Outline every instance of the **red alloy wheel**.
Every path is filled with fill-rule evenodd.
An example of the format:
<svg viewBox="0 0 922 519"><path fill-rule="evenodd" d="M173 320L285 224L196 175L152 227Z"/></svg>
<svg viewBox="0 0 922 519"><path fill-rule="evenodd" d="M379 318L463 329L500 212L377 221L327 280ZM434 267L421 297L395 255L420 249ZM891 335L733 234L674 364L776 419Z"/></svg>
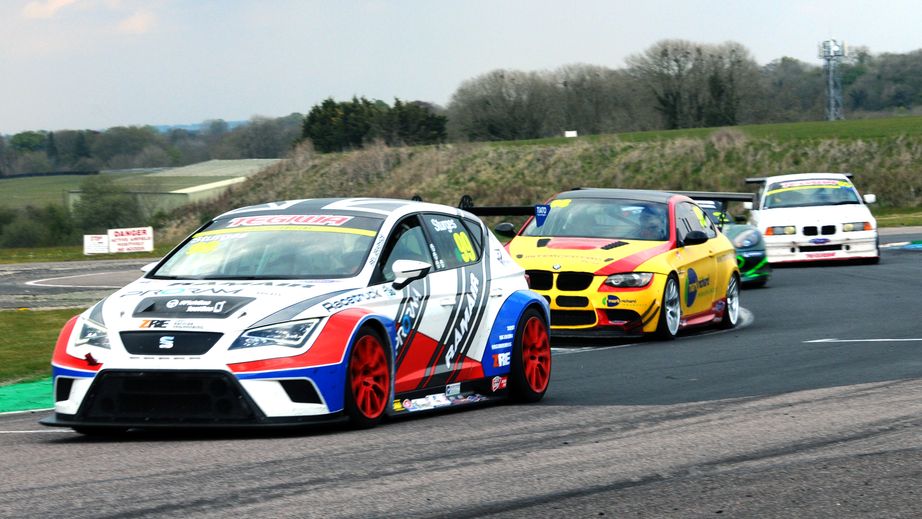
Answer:
<svg viewBox="0 0 922 519"><path fill-rule="evenodd" d="M525 379L532 391L539 393L544 392L549 384L551 355L549 339L546 326L540 318L533 316L526 322L522 339L522 347L523 363Z"/></svg>
<svg viewBox="0 0 922 519"><path fill-rule="evenodd" d="M376 419L384 413L389 398L390 377L387 359L384 348L379 340L372 335L365 335L356 342L351 358L349 369L352 393L357 409L368 419Z"/></svg>

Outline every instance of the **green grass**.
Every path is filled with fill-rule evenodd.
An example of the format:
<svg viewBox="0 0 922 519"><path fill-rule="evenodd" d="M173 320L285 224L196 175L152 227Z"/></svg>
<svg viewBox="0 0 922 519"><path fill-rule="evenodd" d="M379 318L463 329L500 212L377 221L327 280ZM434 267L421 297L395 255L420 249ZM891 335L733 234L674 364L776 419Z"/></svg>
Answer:
<svg viewBox="0 0 922 519"><path fill-rule="evenodd" d="M67 175L65 176L33 177L0 179L0 206L16 209L23 208L29 205L37 207L43 207L49 204L64 205L65 193L70 190L77 190L87 176L75 175ZM132 175L128 173L101 173L101 175L116 181Z"/></svg>
<svg viewBox="0 0 922 519"><path fill-rule="evenodd" d="M38 248L31 249L21 248L0 248L0 263L19 263L42 262L69 261L105 259L128 259L149 258L153 261L162 257L172 249L174 245L168 244L156 245L153 252L147 252L108 254L96 254L89 256L84 255L82 246L73 246Z"/></svg>
<svg viewBox="0 0 922 519"><path fill-rule="evenodd" d="M0 328L3 332L0 337L0 385L41 379L50 375L50 359L59 331L66 322L71 317L83 311L83 309L53 310L34 311L26 310L0 311Z"/></svg>
<svg viewBox="0 0 922 519"><path fill-rule="evenodd" d="M922 208L902 208L878 209L874 208L872 212L877 220L879 227L921 226L922 226Z"/></svg>
<svg viewBox="0 0 922 519"><path fill-rule="evenodd" d="M540 139L492 142L496 146L565 145L582 141L591 143L607 139L616 138L624 142L642 142L677 139L679 138L704 139L719 131L728 129L738 131L752 138L786 141L795 140L832 139L873 139L892 138L900 136L922 136L922 116L902 116L896 117L834 121L819 121L736 126L723 128L703 128L619 133L611 135L593 135L576 138L552 137Z"/></svg>

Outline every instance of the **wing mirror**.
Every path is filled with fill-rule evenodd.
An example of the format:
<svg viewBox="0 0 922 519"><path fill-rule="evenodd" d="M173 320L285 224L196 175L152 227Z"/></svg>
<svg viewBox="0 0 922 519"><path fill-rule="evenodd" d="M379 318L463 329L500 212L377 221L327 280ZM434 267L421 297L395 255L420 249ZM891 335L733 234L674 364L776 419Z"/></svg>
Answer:
<svg viewBox="0 0 922 519"><path fill-rule="evenodd" d="M682 243L682 246L686 246L702 244L708 241L709 238L705 232L699 230L695 230L689 232L685 237Z"/></svg>
<svg viewBox="0 0 922 519"><path fill-rule="evenodd" d="M871 193L863 195L863 199L866 204L872 204L876 203L877 199L875 194L869 194Z"/></svg>
<svg viewBox="0 0 922 519"><path fill-rule="evenodd" d="M413 281L425 277L430 271L432 267L429 263L413 260L402 259L394 262L392 267L395 277L392 287L398 290L403 288Z"/></svg>
<svg viewBox="0 0 922 519"><path fill-rule="evenodd" d="M494 229L495 233L501 236L509 238L514 238L516 235L516 230L512 223L504 222L497 225Z"/></svg>

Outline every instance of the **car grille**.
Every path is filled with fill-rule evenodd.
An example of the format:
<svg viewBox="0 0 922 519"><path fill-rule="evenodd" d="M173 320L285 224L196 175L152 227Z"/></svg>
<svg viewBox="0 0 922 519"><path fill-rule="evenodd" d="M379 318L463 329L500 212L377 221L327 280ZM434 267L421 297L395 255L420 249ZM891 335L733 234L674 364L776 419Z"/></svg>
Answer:
<svg viewBox="0 0 922 519"><path fill-rule="evenodd" d="M551 321L553 326L579 326L594 325L597 319L596 312L591 310L581 310L577 311L571 310L551 310Z"/></svg>
<svg viewBox="0 0 922 519"><path fill-rule="evenodd" d="M80 419L93 422L172 423L200 424L249 422L257 418L257 413L235 378L230 373L207 371L170 372L166 371L103 371L96 377L78 413Z"/></svg>
<svg viewBox="0 0 922 519"><path fill-rule="evenodd" d="M592 283L594 277L591 273L569 272L557 273L556 282L556 289L563 291L579 291L587 289ZM534 290L549 290L553 288L554 284L554 273L550 271L540 270L529 270L525 272L529 276L530 282L530 287Z"/></svg>
<svg viewBox="0 0 922 519"><path fill-rule="evenodd" d="M577 296L558 296L556 299L557 305L561 307L574 307L581 308L589 306L589 300L587 297Z"/></svg>
<svg viewBox="0 0 922 519"><path fill-rule="evenodd" d="M205 353L222 337L222 333L202 332L195 332L163 331L157 332L137 331L121 332L120 336L123 344L129 353L137 355L201 355Z"/></svg>
<svg viewBox="0 0 922 519"><path fill-rule="evenodd" d="M835 225L825 225L818 229L817 226L804 226L802 230L803 235L808 236L814 236L818 235L818 230L823 235L830 235L835 234L836 230Z"/></svg>

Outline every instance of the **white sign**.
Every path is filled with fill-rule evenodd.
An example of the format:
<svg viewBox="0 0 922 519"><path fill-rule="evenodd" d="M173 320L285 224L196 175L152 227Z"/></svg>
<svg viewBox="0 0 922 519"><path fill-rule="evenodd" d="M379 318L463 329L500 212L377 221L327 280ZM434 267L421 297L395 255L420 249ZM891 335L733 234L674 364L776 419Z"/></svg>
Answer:
<svg viewBox="0 0 922 519"><path fill-rule="evenodd" d="M138 228L108 229L109 253L153 251L153 231L152 227L142 227Z"/></svg>
<svg viewBox="0 0 922 519"><path fill-rule="evenodd" d="M574 130L570 130L572 131L565 131L563 135L567 138L574 138L578 137L578 131Z"/></svg>
<svg viewBox="0 0 922 519"><path fill-rule="evenodd" d="M109 240L108 235L83 235L84 251L84 255L97 254L105 254L109 252Z"/></svg>

